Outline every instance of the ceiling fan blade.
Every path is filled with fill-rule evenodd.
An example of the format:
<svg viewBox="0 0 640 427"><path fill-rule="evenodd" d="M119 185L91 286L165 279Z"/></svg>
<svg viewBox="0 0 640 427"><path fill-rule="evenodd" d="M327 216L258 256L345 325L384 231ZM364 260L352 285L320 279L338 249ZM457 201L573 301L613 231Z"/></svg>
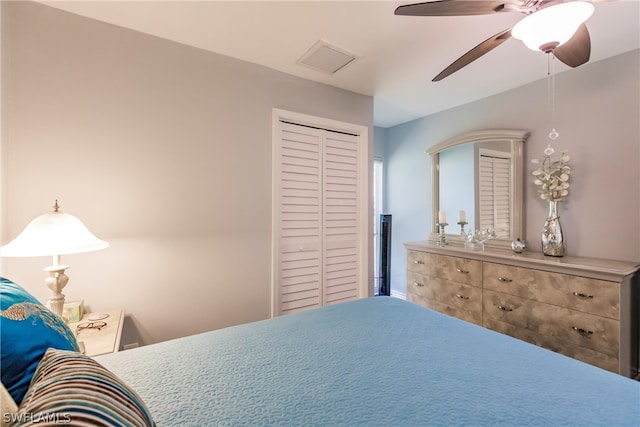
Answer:
<svg viewBox="0 0 640 427"><path fill-rule="evenodd" d="M511 37L511 27L498 33L479 44L459 58L431 80L434 82L439 81L459 70L495 48Z"/></svg>
<svg viewBox="0 0 640 427"><path fill-rule="evenodd" d="M555 57L570 67L577 67L589 61L590 57L591 44L589 32L585 24L581 24L576 32L569 41L559 46L552 51Z"/></svg>
<svg viewBox="0 0 640 427"><path fill-rule="evenodd" d="M516 0L440 0L400 6L395 9L395 15L410 16L454 16L491 14L502 9L505 3L521 4L523 2Z"/></svg>

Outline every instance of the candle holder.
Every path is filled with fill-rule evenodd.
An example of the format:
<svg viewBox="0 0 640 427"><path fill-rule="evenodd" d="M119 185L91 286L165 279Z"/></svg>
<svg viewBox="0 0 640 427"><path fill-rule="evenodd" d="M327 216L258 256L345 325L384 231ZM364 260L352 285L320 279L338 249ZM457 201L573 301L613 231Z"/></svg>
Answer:
<svg viewBox="0 0 640 427"><path fill-rule="evenodd" d="M436 225L439 229L439 238L437 244L443 246L448 245L448 243L446 240L445 227L449 224L447 223L439 223L440 222L436 223Z"/></svg>
<svg viewBox="0 0 640 427"><path fill-rule="evenodd" d="M475 241L476 241L480 244L481 248L482 252L483 250L484 252L486 240L487 241L497 237L495 230L492 228L486 228L488 229L480 230L476 230L475 237Z"/></svg>
<svg viewBox="0 0 640 427"><path fill-rule="evenodd" d="M466 224L468 224L469 223L465 221L461 221L456 224L460 225L460 235L462 239L466 241L467 235L464 228Z"/></svg>

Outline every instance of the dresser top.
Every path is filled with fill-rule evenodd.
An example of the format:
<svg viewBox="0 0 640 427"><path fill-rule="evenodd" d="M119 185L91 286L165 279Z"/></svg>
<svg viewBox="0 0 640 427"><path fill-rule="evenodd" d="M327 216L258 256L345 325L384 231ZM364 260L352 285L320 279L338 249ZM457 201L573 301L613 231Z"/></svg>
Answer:
<svg viewBox="0 0 640 427"><path fill-rule="evenodd" d="M464 258L555 272L618 282L632 275L640 269L640 262L634 262L592 258L567 256L561 257L554 257L546 256L539 252L526 251L522 253L518 253L508 250L487 247L483 250L478 246L469 249L463 246L451 245L442 246L429 241L420 241L418 242L407 242L403 245L410 250L453 256Z"/></svg>

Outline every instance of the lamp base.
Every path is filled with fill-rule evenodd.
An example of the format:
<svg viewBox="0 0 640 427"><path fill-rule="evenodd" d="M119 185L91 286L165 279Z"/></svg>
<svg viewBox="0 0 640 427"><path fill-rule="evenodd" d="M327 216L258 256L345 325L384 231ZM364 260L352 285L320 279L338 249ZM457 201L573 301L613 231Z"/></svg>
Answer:
<svg viewBox="0 0 640 427"><path fill-rule="evenodd" d="M65 295L61 292L68 282L69 279L65 272L69 267L68 265L55 265L53 266L47 267L43 270L49 272L49 277L45 279L46 285L51 289L52 293L51 297L48 299L47 304L52 312L62 318L63 309L65 300Z"/></svg>

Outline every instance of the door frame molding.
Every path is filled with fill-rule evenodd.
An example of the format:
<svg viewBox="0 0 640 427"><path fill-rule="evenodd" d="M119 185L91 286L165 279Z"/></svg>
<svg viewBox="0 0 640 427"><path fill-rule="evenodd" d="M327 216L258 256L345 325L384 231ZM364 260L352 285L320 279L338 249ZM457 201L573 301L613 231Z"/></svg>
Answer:
<svg viewBox="0 0 640 427"><path fill-rule="evenodd" d="M277 266L279 261L278 256L278 240L277 231L279 218L277 204L280 196L278 188L279 130L279 122L281 121L333 131L357 135L360 140L360 148L358 152L358 166L357 183L360 188L364 187L368 191L359 191L357 195L358 217L357 225L359 253L358 260L358 298L364 298L369 296L370 243L371 217L370 212L372 207L368 189L370 189L368 127L364 126L286 110L278 108L272 108L272 191L271 214L272 218L271 237L271 317L275 317L279 314L278 303L278 278Z"/></svg>

